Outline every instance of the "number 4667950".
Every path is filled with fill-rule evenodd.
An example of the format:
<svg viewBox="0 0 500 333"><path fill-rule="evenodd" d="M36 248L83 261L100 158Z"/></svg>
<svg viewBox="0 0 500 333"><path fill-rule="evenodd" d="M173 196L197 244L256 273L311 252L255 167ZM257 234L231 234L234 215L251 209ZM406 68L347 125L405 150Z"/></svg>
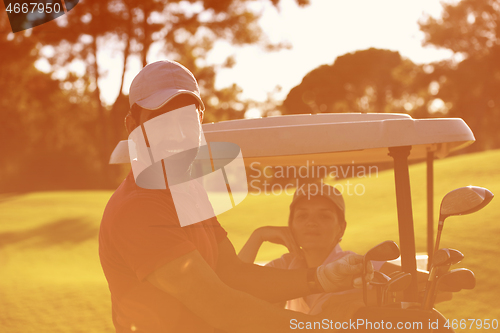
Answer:
<svg viewBox="0 0 500 333"><path fill-rule="evenodd" d="M499 325L497 319L459 319L461 320L455 319L447 319L444 327L448 328L457 329L498 329Z"/></svg>
<svg viewBox="0 0 500 333"><path fill-rule="evenodd" d="M61 10L61 5L58 3L21 3L23 4L17 3L9 3L6 9L7 13L35 13L33 12L42 13L59 13Z"/></svg>

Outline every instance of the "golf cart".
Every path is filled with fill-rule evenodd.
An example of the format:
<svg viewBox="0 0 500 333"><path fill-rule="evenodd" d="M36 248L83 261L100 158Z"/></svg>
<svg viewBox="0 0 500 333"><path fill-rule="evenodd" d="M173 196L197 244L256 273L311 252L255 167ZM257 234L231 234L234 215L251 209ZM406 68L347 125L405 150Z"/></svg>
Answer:
<svg viewBox="0 0 500 333"><path fill-rule="evenodd" d="M439 320L440 330L453 330L444 328L445 320L432 306L433 292L436 288L437 270L432 265L445 267L450 261L451 254L438 253L436 261L433 255L438 249L440 230L434 250L433 219L433 160L470 145L475 139L470 129L463 120L454 118L438 119L414 119L402 114L326 114L298 115L226 121L202 125L207 143L216 142L230 142L239 146L246 166L256 162L269 166L304 166L308 160L314 160L317 165L365 165L371 163L393 162L395 181L402 272L407 273L403 302L391 306L367 307L357 314L356 318L387 318L392 321L415 318L425 323L419 332L432 331L427 325L429 321ZM427 187L428 231L427 235L428 269L431 277L424 300L419 299L416 276L417 266L410 183L408 166L410 161L427 161ZM493 196L488 190L476 187L467 187L450 192L445 198L441 206L439 227L441 231L445 217L470 213L484 207ZM366 258L376 260L392 260L395 254L394 245L383 244L368 252ZM123 163L128 161L127 140L118 145L111 158L111 163ZM470 273L453 273L461 278L468 276L471 282ZM441 272L444 277L446 270Z"/></svg>

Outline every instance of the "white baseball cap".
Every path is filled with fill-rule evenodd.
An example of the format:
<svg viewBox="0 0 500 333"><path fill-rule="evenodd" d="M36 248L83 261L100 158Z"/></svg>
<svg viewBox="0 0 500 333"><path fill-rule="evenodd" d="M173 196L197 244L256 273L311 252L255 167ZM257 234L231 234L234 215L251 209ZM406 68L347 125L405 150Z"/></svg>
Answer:
<svg viewBox="0 0 500 333"><path fill-rule="evenodd" d="M345 221L345 203L341 192L336 188L332 186L322 183L313 183L308 186L299 187L294 194L292 202L290 205L290 218L292 217L292 213L298 201L300 201L305 198L308 200L312 197L319 196L324 197L330 200L339 210L341 214L341 216ZM314 187L314 192L311 191Z"/></svg>
<svg viewBox="0 0 500 333"><path fill-rule="evenodd" d="M201 111L205 111L205 107L200 95L199 87L195 77L186 67L174 61L166 60L161 60L147 65L140 71L131 83L129 95L129 103L131 108L134 103L145 109L154 110L158 109L167 103L173 98L181 94L189 94L196 98L200 104Z"/></svg>

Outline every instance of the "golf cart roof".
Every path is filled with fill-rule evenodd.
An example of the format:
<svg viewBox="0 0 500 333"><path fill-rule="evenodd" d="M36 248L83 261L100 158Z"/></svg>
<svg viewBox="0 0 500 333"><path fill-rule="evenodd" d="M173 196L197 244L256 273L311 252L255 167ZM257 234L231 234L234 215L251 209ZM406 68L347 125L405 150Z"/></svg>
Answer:
<svg viewBox="0 0 500 333"><path fill-rule="evenodd" d="M475 141L473 133L464 121L458 118L444 118L416 119L404 114L370 113L364 114L354 113L291 115L253 119L232 120L202 125L207 142L233 142L241 148L243 158L247 165L256 161L268 165L301 165L312 160L318 165L333 165L382 162L393 160L388 155L388 147L413 146L408 160L424 160L428 151L433 151L435 156L441 158L454 151L469 145ZM123 140L115 149L111 157L110 163L129 163L127 140Z"/></svg>

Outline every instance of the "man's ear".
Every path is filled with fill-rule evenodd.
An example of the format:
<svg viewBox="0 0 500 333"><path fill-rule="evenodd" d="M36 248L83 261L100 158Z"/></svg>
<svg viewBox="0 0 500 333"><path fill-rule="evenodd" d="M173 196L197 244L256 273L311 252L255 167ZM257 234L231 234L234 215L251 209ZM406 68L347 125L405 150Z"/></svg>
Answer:
<svg viewBox="0 0 500 333"><path fill-rule="evenodd" d="M129 135L138 125L136 121L130 112L129 112L125 118L124 123L125 121L125 126L128 133Z"/></svg>

